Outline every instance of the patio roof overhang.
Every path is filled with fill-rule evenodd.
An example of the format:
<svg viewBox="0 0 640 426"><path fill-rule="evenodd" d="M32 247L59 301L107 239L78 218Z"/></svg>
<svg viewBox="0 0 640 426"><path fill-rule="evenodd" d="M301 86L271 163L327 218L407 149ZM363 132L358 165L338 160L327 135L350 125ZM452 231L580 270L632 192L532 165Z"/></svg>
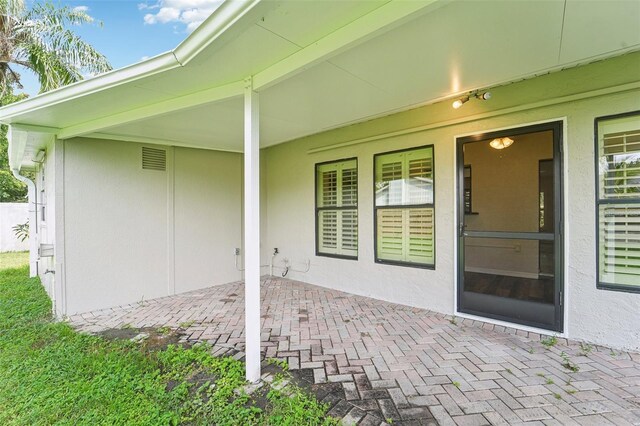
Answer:
<svg viewBox="0 0 640 426"><path fill-rule="evenodd" d="M640 3L633 1L466 2L445 0L328 2L254 1L226 1L205 23L174 50L151 59L1 108L0 122L12 125L10 161L13 168L30 168L34 154L54 138L66 139L78 136L243 152L243 80L252 76L254 90L260 93L261 148L383 115L458 96L465 93L640 49Z"/></svg>

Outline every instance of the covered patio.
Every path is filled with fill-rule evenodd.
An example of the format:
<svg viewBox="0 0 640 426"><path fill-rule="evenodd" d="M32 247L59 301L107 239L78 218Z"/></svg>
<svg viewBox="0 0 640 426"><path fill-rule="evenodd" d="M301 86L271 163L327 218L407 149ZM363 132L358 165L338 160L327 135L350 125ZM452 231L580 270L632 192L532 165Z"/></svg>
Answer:
<svg viewBox="0 0 640 426"><path fill-rule="evenodd" d="M263 279L261 287L261 357L286 360L295 377L310 387L320 400L331 405L330 414L344 419L345 424L415 424L468 425L525 423L617 425L640 424L640 354L622 352L467 319L463 319L285 279L271 277ZM70 317L70 323L81 330L93 333L122 328L169 327L180 332L185 342L206 341L213 345L214 354L244 358L244 284L237 282Z"/></svg>

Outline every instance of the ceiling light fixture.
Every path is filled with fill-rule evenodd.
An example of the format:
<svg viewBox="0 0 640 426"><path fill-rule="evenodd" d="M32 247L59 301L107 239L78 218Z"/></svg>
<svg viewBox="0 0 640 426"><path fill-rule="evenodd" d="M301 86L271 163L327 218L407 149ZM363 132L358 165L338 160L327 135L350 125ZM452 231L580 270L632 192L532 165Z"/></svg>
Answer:
<svg viewBox="0 0 640 426"><path fill-rule="evenodd" d="M514 143L514 140L510 138L506 137L502 138L497 138L492 140L489 144L492 148L499 150L506 148L510 146Z"/></svg>
<svg viewBox="0 0 640 426"><path fill-rule="evenodd" d="M469 101L471 97L474 97L480 100L487 100L491 98L491 94L490 92L486 92L480 93L476 91L471 93L470 94L457 99L452 103L452 107L455 109L459 109L463 104Z"/></svg>

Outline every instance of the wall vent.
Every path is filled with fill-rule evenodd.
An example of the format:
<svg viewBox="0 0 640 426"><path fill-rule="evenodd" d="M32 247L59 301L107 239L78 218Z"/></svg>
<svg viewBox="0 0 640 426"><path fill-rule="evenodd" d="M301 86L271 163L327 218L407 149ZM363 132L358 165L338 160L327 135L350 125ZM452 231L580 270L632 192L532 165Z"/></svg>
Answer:
<svg viewBox="0 0 640 426"><path fill-rule="evenodd" d="M142 147L142 170L149 170L166 171L166 151L162 149L158 149L146 147Z"/></svg>

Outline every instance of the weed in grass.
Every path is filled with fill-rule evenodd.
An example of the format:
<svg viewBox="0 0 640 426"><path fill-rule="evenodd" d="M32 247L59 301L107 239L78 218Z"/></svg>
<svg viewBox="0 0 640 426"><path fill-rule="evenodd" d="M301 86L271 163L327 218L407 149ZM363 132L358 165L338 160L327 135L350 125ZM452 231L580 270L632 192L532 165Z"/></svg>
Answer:
<svg viewBox="0 0 640 426"><path fill-rule="evenodd" d="M587 356L591 353L593 349L592 345L588 344L589 343L580 342L580 350L579 355L583 356Z"/></svg>
<svg viewBox="0 0 640 426"><path fill-rule="evenodd" d="M530 347L528 351L530 354L534 354L535 352L533 347Z"/></svg>
<svg viewBox="0 0 640 426"><path fill-rule="evenodd" d="M546 384L549 385L555 384L554 383L554 381L552 379L548 378L546 380Z"/></svg>
<svg viewBox="0 0 640 426"><path fill-rule="evenodd" d="M540 377L545 378L545 374L543 373L536 373L536 376Z"/></svg>
<svg viewBox="0 0 640 426"><path fill-rule="evenodd" d="M448 320L450 321L449 322L453 325L457 325L457 318L454 316L452 316L452 318Z"/></svg>
<svg viewBox="0 0 640 426"><path fill-rule="evenodd" d="M558 400L562 400L562 396L558 393L554 393L553 396Z"/></svg>
<svg viewBox="0 0 640 426"><path fill-rule="evenodd" d="M392 425L390 424L393 424L393 419L391 418L386 418L385 420L388 424Z"/></svg>
<svg viewBox="0 0 640 426"><path fill-rule="evenodd" d="M579 367L578 365L572 362L567 354L563 351L560 355L563 360L562 366L568 370L572 371L573 372L578 372L580 368Z"/></svg>
<svg viewBox="0 0 640 426"><path fill-rule="evenodd" d="M452 382L452 383L455 387L459 389L461 385L460 384L459 382L455 381Z"/></svg>
<svg viewBox="0 0 640 426"><path fill-rule="evenodd" d="M554 334L554 336L550 336L540 340L541 344L548 348L555 346L557 343L557 338Z"/></svg>
<svg viewBox="0 0 640 426"><path fill-rule="evenodd" d="M190 348L172 345L163 350L153 350L126 340L106 340L100 337L77 333L68 324L52 321L51 304L38 278L28 279L28 269L0 270L0 344L0 425L11 424L105 424L175 425L179 424L256 425L305 425L338 426L337 420L327 416L328 407L295 386L289 384L281 389L270 388L254 398L241 391L246 384L244 363L231 358L216 358L211 355L209 345L197 344Z"/></svg>
<svg viewBox="0 0 640 426"><path fill-rule="evenodd" d="M565 392L568 394L572 395L576 393L577 391L574 389L565 389Z"/></svg>
<svg viewBox="0 0 640 426"><path fill-rule="evenodd" d="M510 368L506 368L505 371L508 373L513 375L514 374Z"/></svg>
<svg viewBox="0 0 640 426"><path fill-rule="evenodd" d="M127 323L123 324L120 328L123 330L127 330L135 328L130 323Z"/></svg>
<svg viewBox="0 0 640 426"><path fill-rule="evenodd" d="M163 326L155 330L160 334L166 336L172 333L172 329L168 326Z"/></svg>
<svg viewBox="0 0 640 426"><path fill-rule="evenodd" d="M282 370L287 371L290 369L286 360L282 360L275 358L269 358L268 360L267 358L267 363L271 365L275 365L279 366Z"/></svg>
<svg viewBox="0 0 640 426"><path fill-rule="evenodd" d="M192 326L195 322L196 321L191 320L189 321L183 322L179 324L179 327L183 329L186 329Z"/></svg>
<svg viewBox="0 0 640 426"><path fill-rule="evenodd" d="M611 348L610 355L612 357L616 357L617 355L617 353L612 349Z"/></svg>

